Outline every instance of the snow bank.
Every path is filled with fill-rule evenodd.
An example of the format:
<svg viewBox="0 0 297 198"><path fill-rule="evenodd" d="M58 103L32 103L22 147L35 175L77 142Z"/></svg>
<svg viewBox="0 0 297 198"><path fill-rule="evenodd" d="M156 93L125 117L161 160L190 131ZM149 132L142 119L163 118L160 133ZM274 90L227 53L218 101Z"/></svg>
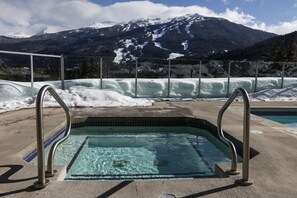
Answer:
<svg viewBox="0 0 297 198"><path fill-rule="evenodd" d="M153 104L153 100L132 98L128 96L125 96L115 91L107 90L100 90L96 87L96 83L87 83L83 80L80 82L87 86L72 86L79 82L72 82L70 87L65 90L58 89L57 87L58 82L51 82L35 83L36 88L32 90L29 83L19 83L6 81L0 81L0 89L1 93L0 104L0 113L21 109L27 108L31 108L35 107L37 93L40 87L41 87L45 84L49 84L56 88L58 94L69 107L103 107L126 106L150 106ZM59 106L55 99L48 94L46 94L44 100L44 107L54 107Z"/></svg>
<svg viewBox="0 0 297 198"><path fill-rule="evenodd" d="M284 88L280 89L269 89L261 90L261 91L249 94L251 100L258 101L296 101L297 99L297 88Z"/></svg>
<svg viewBox="0 0 297 198"><path fill-rule="evenodd" d="M164 78L154 79L138 78L137 83L137 96L140 97L152 98L159 97L168 97L168 79ZM199 78L170 78L170 97L187 98L196 98L199 93ZM215 98L226 97L228 88L228 78L201 78L200 93L200 98ZM127 96L134 97L135 95L135 78L127 78L125 79L103 79L103 83L102 85L103 89L113 90ZM241 87L247 90L247 92L251 93L255 91L255 78L243 77L245 78L230 78L229 93L233 92L237 87ZM281 78L267 77L262 77L257 79L257 86L256 90L258 91L266 89L273 89L281 87ZM74 86L79 86L92 87L100 89L100 79L76 79L78 80L65 81L65 88L68 89ZM283 87L297 87L297 78L285 78ZM57 82L46 82L57 88L60 88L60 82L56 81Z"/></svg>
<svg viewBox="0 0 297 198"><path fill-rule="evenodd" d="M103 90L100 89L100 79L87 79L65 80L65 90L61 90L61 86L60 81L40 82L35 82L33 90L29 82L13 82L0 80L0 90L2 94L0 96L0 113L23 108L31 108L35 106L36 96L37 92L43 85L48 84L54 87L58 93L68 106L73 107L100 107L123 106L150 106L155 101L143 98L166 98L168 95L168 79L138 79L137 84L137 98L135 98L135 79L104 79L102 84ZM281 78L264 77L258 78L257 87L255 87L255 78L230 78L229 93L232 93L237 87L241 87L247 90L250 94L251 100L260 101L291 101L297 99L297 83L297 78L285 78L284 84L284 88L280 89L281 85ZM187 78L179 79L175 78L170 80L169 94L171 99L180 98L192 98L196 99L199 94L199 100L226 100L228 86L228 82L227 78L202 78L199 91L199 78ZM52 97L46 95L44 106L59 106ZM256 88L258 92L252 93Z"/></svg>

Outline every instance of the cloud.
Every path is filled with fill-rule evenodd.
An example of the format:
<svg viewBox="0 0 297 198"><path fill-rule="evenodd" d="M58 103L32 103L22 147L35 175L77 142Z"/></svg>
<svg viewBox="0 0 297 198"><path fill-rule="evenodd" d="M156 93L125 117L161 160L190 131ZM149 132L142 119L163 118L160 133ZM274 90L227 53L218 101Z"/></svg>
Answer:
<svg viewBox="0 0 297 198"><path fill-rule="evenodd" d="M155 3L148 1L134 1L115 3L107 6L103 6L93 3L88 0L13 0L0 0L0 6L1 10L0 15L0 35L13 35L17 34L24 35L33 35L42 32L50 33L59 31L79 28L89 26L97 22L111 21L118 22L127 22L131 20L142 18L170 18L187 14L197 13L204 16L219 17L227 19L233 22L254 28L277 33L287 33L296 30L297 25L295 20L288 22L283 22L279 24L270 26L262 22L258 22L254 16L245 13L238 8L231 9L227 8L224 12L218 13L204 6L192 5L194 6L170 6L159 3ZM223 0L221 1L229 2L229 0Z"/></svg>
<svg viewBox="0 0 297 198"><path fill-rule="evenodd" d="M289 22L280 22L279 24L275 25L267 25L264 23L256 23L250 27L261 30L271 32L282 35L282 34L286 34L297 30L297 19L295 19Z"/></svg>
<svg viewBox="0 0 297 198"><path fill-rule="evenodd" d="M21 33L27 35L32 35L45 29L49 33L63 30L77 28L85 26L100 20L100 15L104 14L101 11L102 7L96 4L89 2L85 0L49 0L51 1L43 0L1 0L0 3L1 12L0 13L0 34L16 34Z"/></svg>
<svg viewBox="0 0 297 198"><path fill-rule="evenodd" d="M255 19L256 18L251 15L243 13L239 8L231 9L227 8L225 12L221 13L218 14L218 16L229 20L235 23L236 23L249 26L254 23Z"/></svg>

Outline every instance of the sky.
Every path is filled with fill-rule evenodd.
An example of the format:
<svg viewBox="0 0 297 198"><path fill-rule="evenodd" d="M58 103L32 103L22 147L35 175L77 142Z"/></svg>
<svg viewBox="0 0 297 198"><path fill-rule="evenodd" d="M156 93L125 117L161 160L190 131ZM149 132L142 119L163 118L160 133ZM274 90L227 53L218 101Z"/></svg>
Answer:
<svg viewBox="0 0 297 198"><path fill-rule="evenodd" d="M136 0L132 1L122 0L118 1L110 0L0 0L0 6L1 10L0 15L0 35L15 36L31 36L40 33L52 33L60 31L86 27L96 23L110 21L119 23L142 18L144 19L151 18L161 18L165 19L188 14L197 13L204 16L217 17L225 18L233 22L253 28L278 34L286 34L297 30L297 0L149 0Z"/></svg>

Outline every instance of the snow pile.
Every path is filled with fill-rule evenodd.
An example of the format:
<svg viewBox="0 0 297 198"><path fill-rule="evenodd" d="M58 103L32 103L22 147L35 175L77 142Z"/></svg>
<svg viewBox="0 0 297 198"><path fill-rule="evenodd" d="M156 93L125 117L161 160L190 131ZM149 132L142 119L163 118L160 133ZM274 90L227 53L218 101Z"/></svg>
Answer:
<svg viewBox="0 0 297 198"><path fill-rule="evenodd" d="M151 106L155 101L141 98L133 98L135 95L135 78L128 79L103 79L102 90L100 88L100 79L87 79L65 80L65 86L66 90L61 90L61 86L60 81L40 82L35 82L33 90L29 82L20 82L0 81L0 113L24 108L31 108L35 107L36 97L38 91L43 85L48 84L54 87L60 96L69 107L101 107L124 106ZM229 96L236 88L241 87L245 89L249 92L250 99L254 101L290 101L297 100L297 84L297 78L285 78L284 83L284 88L280 89L281 85L281 78L265 77L267 78L258 78L257 85L257 92L253 93L255 89L255 78L231 78L229 85ZM208 101L218 100L225 101L227 96L228 84L227 78L202 78L200 87L198 78L185 78L181 79L175 78L171 78L170 83L169 92L170 100L180 100L180 98L194 100L210 100ZM168 100L168 78L152 79L147 79L139 78L137 81L137 97L156 98L165 98ZM59 106L52 97L46 94L44 102L44 106Z"/></svg>
<svg viewBox="0 0 297 198"><path fill-rule="evenodd" d="M251 100L260 101L296 101L297 99L297 88L284 88L280 89L269 89L261 90L261 91L249 94Z"/></svg>
<svg viewBox="0 0 297 198"><path fill-rule="evenodd" d="M0 85L0 89L1 93L6 93L1 95L0 102L0 113L21 109L27 108L31 108L35 107L36 99L39 88L45 84L49 84L54 87L56 87L56 91L65 103L70 107L101 107L124 106L150 106L154 103L152 100L132 98L128 96L124 96L117 92L108 90L100 90L94 87L78 86L73 86L68 89L64 90L59 89L55 86L59 82L51 82L35 83L36 88L32 90L29 83L20 83L5 81L1 81ZM55 107L60 106L53 97L46 93L44 100L44 107Z"/></svg>
<svg viewBox="0 0 297 198"><path fill-rule="evenodd" d="M228 78L201 78L201 83L199 87L199 78L170 78L170 85L169 89L171 98L195 98L198 96L200 87L200 93L199 97L204 98L215 98L226 97L228 88ZM153 79L147 78L138 78L137 83L137 97L156 98L156 97L163 98L168 97L168 79L166 78ZM135 95L135 78L127 78L123 79L119 78L117 79L103 79L102 89L115 91L127 96L134 97ZM234 91L237 87L241 87L245 89L250 93L254 92L255 88L255 78L243 77L245 78L230 78L229 94ZM281 78L267 77L262 77L257 79L257 91L268 89L281 88ZM100 89L100 79L77 79L73 80L65 81L65 88L68 89L74 86L81 86L92 87ZM283 87L297 87L297 78L285 78ZM54 82L46 82L57 88L60 88L60 81Z"/></svg>
<svg viewBox="0 0 297 198"><path fill-rule="evenodd" d="M75 107L98 107L102 106L106 107L117 106L152 106L152 101L144 99L137 99L126 96L124 96L119 93L114 91L104 90L100 90L93 88L89 88L81 86L76 86L64 91L62 90L56 90L59 95L65 102L68 106ZM49 106L53 106L58 105L53 97L47 96L44 101Z"/></svg>

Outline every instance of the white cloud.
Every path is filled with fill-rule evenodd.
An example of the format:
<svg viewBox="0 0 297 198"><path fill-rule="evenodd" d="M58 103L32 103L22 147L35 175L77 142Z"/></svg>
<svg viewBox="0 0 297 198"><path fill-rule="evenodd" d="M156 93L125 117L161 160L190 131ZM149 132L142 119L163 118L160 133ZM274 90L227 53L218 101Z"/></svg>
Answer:
<svg viewBox="0 0 297 198"><path fill-rule="evenodd" d="M229 20L235 23L241 24L249 26L251 24L255 23L255 17L254 17L239 10L239 8L236 8L232 10L228 8L227 8L225 12L223 13L219 13L218 16Z"/></svg>
<svg viewBox="0 0 297 198"><path fill-rule="evenodd" d="M89 2L85 0L49 0L51 1L43 0L1 0L0 5L1 9L0 16L0 34L13 34L21 32L23 34L28 35L32 35L39 32L44 30L48 32L54 32L69 29L78 28L97 21L100 19L100 15L102 15L101 9L102 7L96 4Z"/></svg>
<svg viewBox="0 0 297 198"><path fill-rule="evenodd" d="M223 13L217 13L207 7L195 5L191 6L169 6L158 3L153 3L149 1L135 1L116 3L106 6L102 6L86 0L14 0L0 0L0 6L1 10L0 15L0 35L16 34L27 35L32 35L41 32L48 32L48 33L70 29L73 29L88 26L97 22L111 21L120 22L127 22L131 20L142 18L169 18L193 13L197 13L204 16L221 17L236 23L263 30L282 34L297 30L296 20L289 22L283 22L279 24L270 26L264 23L256 21L255 17L245 13L238 8L232 9L227 8ZM229 0L223 0L221 1L229 2Z"/></svg>
<svg viewBox="0 0 297 198"><path fill-rule="evenodd" d="M278 34L284 34L292 32L297 30L297 19L295 19L289 22L280 22L279 24L275 25L269 25L271 26L264 24L266 23L256 23L250 27L257 29L265 31L272 32Z"/></svg>

